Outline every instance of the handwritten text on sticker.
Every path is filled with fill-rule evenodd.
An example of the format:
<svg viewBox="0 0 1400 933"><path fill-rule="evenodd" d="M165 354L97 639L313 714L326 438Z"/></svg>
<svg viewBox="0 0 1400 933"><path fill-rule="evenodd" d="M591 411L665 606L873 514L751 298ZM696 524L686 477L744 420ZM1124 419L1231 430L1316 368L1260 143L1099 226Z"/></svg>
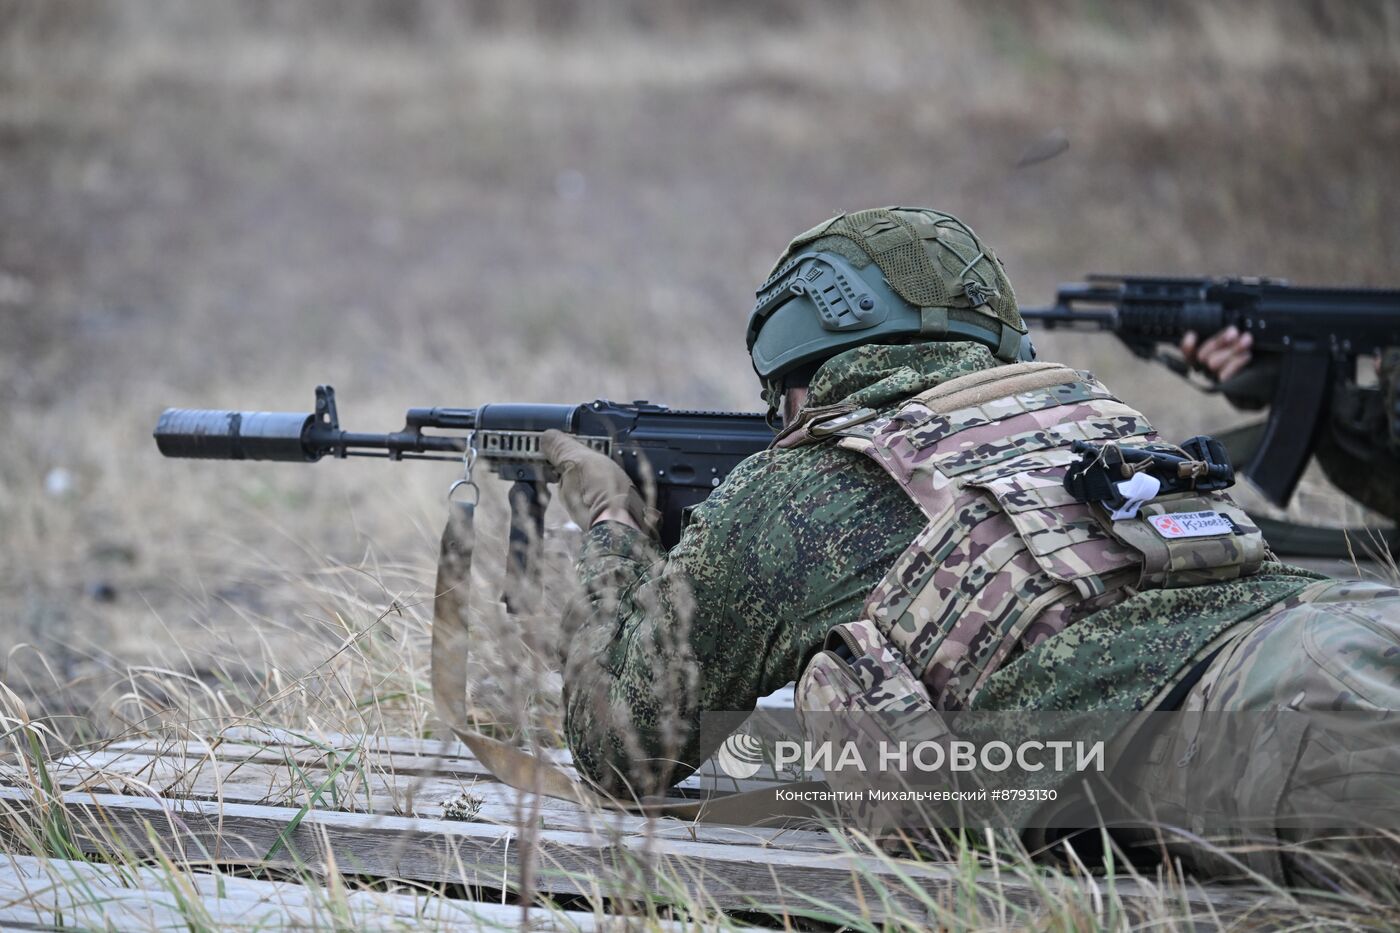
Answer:
<svg viewBox="0 0 1400 933"><path fill-rule="evenodd" d="M1199 537L1232 534L1236 531L1235 526L1226 516L1214 511L1197 511L1147 516L1148 520L1161 536L1169 539Z"/></svg>

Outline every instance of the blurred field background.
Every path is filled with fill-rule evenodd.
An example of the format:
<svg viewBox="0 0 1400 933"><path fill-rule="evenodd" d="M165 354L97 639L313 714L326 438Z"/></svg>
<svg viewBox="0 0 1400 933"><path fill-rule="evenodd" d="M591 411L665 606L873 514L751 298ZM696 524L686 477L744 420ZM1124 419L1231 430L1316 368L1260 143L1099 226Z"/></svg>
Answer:
<svg viewBox="0 0 1400 933"><path fill-rule="evenodd" d="M353 646L380 654L342 709L368 704L408 728L422 727L425 611L450 465L201 463L160 459L149 434L163 406L308 410L315 383L334 383L347 428L391 431L410 405L646 398L684 406L759 407L741 335L753 290L789 237L838 210L889 204L932 205L964 217L1003 256L1023 305L1047 303L1057 282L1092 272L1269 274L1312 283L1397 284L1400 220L1400 7L1387 3L866 2L463 0L224 0L0 0L0 626L5 648L0 677L35 713L72 713L75 733L108 733L184 703L172 683L230 709L268 695ZM1138 365L1109 338L1042 340L1042 354L1095 370L1174 436L1220 427L1238 416L1165 372ZM1341 498L1313 480L1297 509L1322 522L1343 519ZM490 519L500 528L502 489L489 486Z"/></svg>

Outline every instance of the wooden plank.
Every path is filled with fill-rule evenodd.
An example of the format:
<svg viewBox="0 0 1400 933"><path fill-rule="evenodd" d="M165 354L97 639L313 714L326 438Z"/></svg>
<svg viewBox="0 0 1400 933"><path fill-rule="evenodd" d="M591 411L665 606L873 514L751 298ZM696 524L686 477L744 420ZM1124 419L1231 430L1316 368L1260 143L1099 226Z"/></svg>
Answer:
<svg viewBox="0 0 1400 933"><path fill-rule="evenodd" d="M97 892L72 891L62 886L51 885L38 891L0 881L0 923L51 924L58 927L71 926L81 929L154 930L178 930L182 922L189 929L189 921L170 905L171 898L144 892L105 889Z"/></svg>
<svg viewBox="0 0 1400 933"><path fill-rule="evenodd" d="M402 925L405 921L366 902L350 901L337 905L336 910L268 901L210 897L181 898L171 891L125 889L113 886L48 884L16 885L0 881L0 923L25 923L61 928L135 930L245 929L299 927L326 927L339 923L365 929ZM501 928L501 920L442 923L439 928L469 931Z"/></svg>
<svg viewBox="0 0 1400 933"><path fill-rule="evenodd" d="M56 779L71 789L94 789L164 797L219 796L225 787L240 787L240 793L258 793L260 804L299 806L310 801L313 791L320 791L317 808L445 819L443 803L468 792L486 804L512 808L523 795L506 786L485 780L402 774L366 769L344 770L334 774L324 767L306 766L293 770L280 763L216 758L149 757L120 752L92 753L82 759L62 758L51 763L50 768ZM547 809L576 811L579 807L566 801L543 798L540 803Z"/></svg>
<svg viewBox="0 0 1400 933"><path fill-rule="evenodd" d="M1012 904L1034 913L1046 895L1058 899L1057 889L1080 894L1080 904L1108 904L1101 882L1076 883L1064 877L1037 882L983 873L976 890L968 890L964 875L943 866L844 853L818 853L589 832L542 831L523 835L510 828L475 823L353 814L198 801L166 801L118 795L70 793L61 797L81 848L98 855L120 849L140 858L154 854L155 844L179 860L305 868L323 872L331 866L352 874L499 889L519 885L521 848L531 846L537 890L553 894L579 894L622 901L692 900L721 909L757 910L784 916L843 911L876 924L895 918L923 923L930 902L999 916ZM1233 889L1174 888L1169 897L1174 915L1188 910L1204 918L1254 916L1278 907L1267 894ZM0 807L10 832L37 831L44 814L23 788L0 788ZM1146 916L1162 903L1160 895L1134 881L1113 884L1113 899Z"/></svg>
<svg viewBox="0 0 1400 933"><path fill-rule="evenodd" d="M320 746L338 749L361 748L374 752L382 752L436 759L459 759L463 761L475 761L475 757L468 747L453 737L420 739L411 737L362 734L318 733L314 736L280 728L260 726L240 726L224 729L219 736L226 740L293 747L313 747ZM544 747L537 750L537 754L561 766L572 767L572 757L567 749Z"/></svg>
<svg viewBox="0 0 1400 933"><path fill-rule="evenodd" d="M513 829L475 823L291 809L241 804L68 792L61 797L83 850L97 855L119 849L140 856L153 855L153 837L173 856L183 860L327 869L327 850L340 871L372 876L493 888L519 884L522 836ZM582 832L543 831L528 840L534 851L537 889L554 894L578 894L627 900L653 899L668 889L724 909L761 909L780 914L810 914L818 903L881 920L892 911L922 919L925 911L923 897L900 878L901 873L936 900L985 899L986 894L965 892L956 873L938 866L890 863L874 857ZM11 828L36 832L44 819L26 789L0 787L0 800ZM1029 904L1039 898L1033 886L1008 880L999 896Z"/></svg>
<svg viewBox="0 0 1400 933"><path fill-rule="evenodd" d="M313 747L317 745L338 749L363 749L374 752L385 752L400 756L418 756L428 759L453 761L457 767L481 768L469 748L452 737L425 739L331 733L318 734L314 738L284 729L258 726L229 727L221 732L222 740L293 747ZM699 772L677 785L683 789L736 791L770 786L781 782L768 769L766 776L739 782L708 769ZM575 775L572 757L568 749L556 748L542 748L531 751ZM792 709L794 686L790 684L760 701L760 709L771 700L776 708ZM139 743L120 743L119 747L136 747Z"/></svg>
<svg viewBox="0 0 1400 933"><path fill-rule="evenodd" d="M174 755L191 758L213 755L226 760L293 763L300 767L334 766L348 754L353 754L365 768L399 774L451 776L463 779L494 780L488 769L458 743L440 743L434 740L395 739L360 742L353 737L331 736L332 745L328 748L308 744L305 740L287 744L239 740L229 737L214 738L206 742L172 742L147 739L116 742L91 751L73 752L68 758L79 760L102 751L119 751L156 758ZM680 801L717 793L729 793L774 787L785 782L773 778L770 771L767 775L739 781L709 772L692 776L672 790L671 796ZM577 778L566 750L545 750L568 776ZM451 750L450 754L441 754L443 747ZM229 732L241 735L241 730Z"/></svg>
<svg viewBox="0 0 1400 933"><path fill-rule="evenodd" d="M169 772L166 762L200 760L234 764L231 778L240 769L260 765L279 766L306 772L335 770L345 759L313 749L264 746L238 742L226 742L215 746L212 759L202 743L179 743L132 742L112 744L105 749L76 752L57 760L56 765L69 771L97 773L118 768L117 762L124 756L134 764L119 766L121 771L159 791L179 774ZM340 770L348 782L358 775L362 784L371 775L392 775L404 779L410 792L416 781L438 780L440 786L481 787L490 784L500 787L486 769L473 759L435 759L396 752L385 753L362 751ZM674 793L667 799L682 803L705 796L780 786L780 782L769 780L734 781L725 777L722 789L691 786L686 797ZM541 809L577 809L573 802L541 798ZM408 810L400 809L400 815L409 815Z"/></svg>
<svg viewBox="0 0 1400 933"><path fill-rule="evenodd" d="M408 768L424 764L411 759L418 757L434 761L449 761L451 768L487 774L468 747L452 737L425 739L331 733L319 734L313 738L284 729L256 726L228 728L221 733L221 739L243 743L266 744L297 748L322 746L339 750L361 749L377 753L388 753L390 762L409 758ZM706 767L677 785L679 792L735 792L769 787L782 782L766 767L755 778L737 781ZM553 763L572 776L577 777L569 749L541 748L531 752ZM794 687L790 684L764 700L774 700L779 708L792 709ZM138 742L120 744L114 747L148 747Z"/></svg>
<svg viewBox="0 0 1400 933"><path fill-rule="evenodd" d="M353 766L397 774L447 776L471 779L494 780L487 769L473 757L431 756L399 751L349 747L329 750L303 745L283 745L225 740L207 743L137 740L113 743L95 751L115 751L153 758L177 757L192 758L214 756L222 760L294 764L305 767L333 767L349 756ZM92 752L73 752L67 758L80 760ZM571 776L575 774L571 766L561 768Z"/></svg>
<svg viewBox="0 0 1400 933"><path fill-rule="evenodd" d="M184 930L213 921L219 928L344 927L348 922L359 928L429 924L437 930L498 930L528 923L530 929L590 930L620 926L626 918L578 911L551 911L539 906L523 912L519 906L460 900L427 893L412 894L349 890L333 905L325 888L199 872L168 872L141 866L112 867L81 862L14 855L0 861L0 922L124 929L133 927ZM679 925L662 923L661 929L678 929Z"/></svg>
<svg viewBox="0 0 1400 933"><path fill-rule="evenodd" d="M63 788L295 807L310 804L313 790L332 784L328 770L310 767L299 775L279 765L209 759L159 759L113 752L87 754L80 764L61 759L49 769ZM475 821L512 827L533 811L527 797L501 784L484 782L466 783L456 779L394 775L381 772L341 772L334 781L340 785L339 806L327 791L317 800L316 809L388 814L436 819L446 818L444 803L466 793L482 802ZM538 814L540 828L574 831L643 834L721 844L771 846L817 852L839 850L840 844L825 832L767 827L733 827L691 823L671 819L651 820L621 813L588 811L570 802L544 799Z"/></svg>
<svg viewBox="0 0 1400 933"><path fill-rule="evenodd" d="M230 783L259 790L262 802L274 805L303 805L313 790L324 788L318 808L444 818L442 803L465 792L502 806L514 806L523 795L488 778L399 773L371 768L344 768L330 781L331 769L306 763L294 769L277 760L256 760L245 757L183 758L176 754L158 757L124 751L86 753L81 757L69 756L55 760L50 766L61 782L74 789L101 788L160 796L217 796L222 785ZM568 801L540 798L542 809L577 811L579 806Z"/></svg>

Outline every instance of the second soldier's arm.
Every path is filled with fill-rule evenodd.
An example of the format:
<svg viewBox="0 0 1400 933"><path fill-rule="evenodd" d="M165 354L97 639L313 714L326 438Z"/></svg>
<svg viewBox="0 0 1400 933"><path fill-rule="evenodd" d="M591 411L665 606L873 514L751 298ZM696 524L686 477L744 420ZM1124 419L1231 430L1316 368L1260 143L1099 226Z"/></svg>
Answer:
<svg viewBox="0 0 1400 933"><path fill-rule="evenodd" d="M1394 479L1400 467L1400 418L1394 414L1397 410L1396 396L1400 388L1400 354L1392 348L1377 361L1377 370L1388 411L1393 413L1386 435L1371 438L1364 456L1358 454L1355 443L1349 445L1338 439L1330 421L1323 424L1316 441L1315 455L1326 477L1343 492L1369 509L1400 523L1400 484ZM1195 333L1187 333L1179 346L1186 360L1204 370L1219 382L1226 382L1241 372L1252 362L1250 334L1228 328L1199 344Z"/></svg>

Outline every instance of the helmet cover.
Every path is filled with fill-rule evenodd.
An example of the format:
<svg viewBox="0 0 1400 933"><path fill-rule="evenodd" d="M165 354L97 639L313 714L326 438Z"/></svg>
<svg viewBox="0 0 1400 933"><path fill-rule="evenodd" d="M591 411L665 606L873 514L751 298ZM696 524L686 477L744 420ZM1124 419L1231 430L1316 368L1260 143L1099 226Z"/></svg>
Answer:
<svg viewBox="0 0 1400 933"><path fill-rule="evenodd" d="M972 340L985 344L1004 362L1034 357L1010 284L999 260L971 229L951 215L929 209L894 207L837 215L793 239L758 292L746 339L756 372L765 383L780 383L784 376L857 345L925 340Z"/></svg>

